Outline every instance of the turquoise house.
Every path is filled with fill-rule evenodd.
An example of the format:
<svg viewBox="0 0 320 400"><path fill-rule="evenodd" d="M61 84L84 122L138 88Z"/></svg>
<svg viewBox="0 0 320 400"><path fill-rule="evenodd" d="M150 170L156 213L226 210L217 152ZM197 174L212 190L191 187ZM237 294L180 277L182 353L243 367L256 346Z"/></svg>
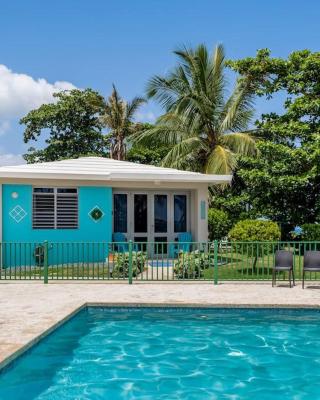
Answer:
<svg viewBox="0 0 320 400"><path fill-rule="evenodd" d="M31 246L48 241L52 246L56 243L63 243L67 246L77 243L97 243L97 252L81 256L99 259L107 255L107 244L113 242L113 233L120 233L128 240L139 242L174 242L180 232L190 232L194 241L207 241L208 235L207 226L208 186L231 182L231 176L211 175L145 165L97 157L85 157L81 158L52 162L1 167L0 172L0 239L1 243L27 243ZM18 264L25 256L15 250L16 255L9 256ZM69 257L76 259L80 256L69 251ZM60 257L57 253L53 257Z"/></svg>

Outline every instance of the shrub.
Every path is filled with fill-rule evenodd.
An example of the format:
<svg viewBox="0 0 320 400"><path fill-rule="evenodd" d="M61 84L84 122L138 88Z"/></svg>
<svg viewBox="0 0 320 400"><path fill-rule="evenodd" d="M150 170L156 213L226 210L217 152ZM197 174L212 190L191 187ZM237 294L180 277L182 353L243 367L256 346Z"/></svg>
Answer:
<svg viewBox="0 0 320 400"><path fill-rule="evenodd" d="M209 267L209 257L208 253L201 252L198 250L189 253L185 253L181 252L178 257L178 259L174 264L174 273L178 279L194 279L203 277L203 273L205 269Z"/></svg>
<svg viewBox="0 0 320 400"><path fill-rule="evenodd" d="M305 241L320 241L320 224L305 224L301 226L302 230L301 239Z"/></svg>
<svg viewBox="0 0 320 400"><path fill-rule="evenodd" d="M118 278L129 278L129 252L124 253L115 253L114 257L113 266L112 276ZM132 252L132 276L135 277L140 273L143 272L145 264L147 259L147 255L142 252Z"/></svg>
<svg viewBox="0 0 320 400"><path fill-rule="evenodd" d="M274 246L270 244L261 244L258 242L273 241L278 241L281 236L281 232L277 223L271 221L259 220L244 220L238 222L231 230L228 235L230 240L234 242L232 246L234 250L242 254L248 254L255 258L253 267L254 269L258 258L273 251ZM244 243L246 242L257 242L255 243ZM243 243L237 243L235 242L245 242Z"/></svg>
<svg viewBox="0 0 320 400"><path fill-rule="evenodd" d="M227 235L231 227L231 221L228 215L225 211L214 208L210 208L208 212L208 221L209 239L210 241L215 240L220 240Z"/></svg>
<svg viewBox="0 0 320 400"><path fill-rule="evenodd" d="M271 221L257 220L244 220L238 222L231 230L228 235L230 240L235 241L279 241L281 234L280 229L277 223Z"/></svg>

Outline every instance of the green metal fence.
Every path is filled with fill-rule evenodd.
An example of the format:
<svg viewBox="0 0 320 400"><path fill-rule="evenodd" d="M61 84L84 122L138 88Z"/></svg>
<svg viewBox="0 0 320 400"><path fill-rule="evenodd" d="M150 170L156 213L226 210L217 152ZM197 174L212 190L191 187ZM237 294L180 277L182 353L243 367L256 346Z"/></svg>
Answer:
<svg viewBox="0 0 320 400"><path fill-rule="evenodd" d="M311 250L320 250L320 242L245 242L215 241L185 243L149 242L138 243L128 242L115 243L99 242L71 242L13 243L5 242L0 245L0 260L1 264L0 275L0 280L41 280L45 283L54 280L100 280L113 281L118 280L130 283L141 281L173 281L177 282L194 281L205 281L216 283L223 281L271 281L275 252L280 249L293 252L295 278L299 281L302 277L304 251ZM308 273L305 278L315 280L317 275ZM277 279L287 279L286 273L280 273Z"/></svg>

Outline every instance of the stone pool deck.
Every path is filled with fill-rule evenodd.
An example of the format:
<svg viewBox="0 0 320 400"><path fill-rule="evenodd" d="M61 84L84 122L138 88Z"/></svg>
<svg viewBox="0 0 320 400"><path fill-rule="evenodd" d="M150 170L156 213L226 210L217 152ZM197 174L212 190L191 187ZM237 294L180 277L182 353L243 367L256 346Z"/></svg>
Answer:
<svg viewBox="0 0 320 400"><path fill-rule="evenodd" d="M209 306L286 307L320 307L320 286L312 285L303 290L300 283L295 287L291 289L286 286L272 288L270 283L226 283L215 286L211 283L136 283L132 285L120 283L109 283L83 282L57 283L51 282L47 285L35 282L0 282L0 369L60 324L71 315L86 305L163 305L194 306Z"/></svg>

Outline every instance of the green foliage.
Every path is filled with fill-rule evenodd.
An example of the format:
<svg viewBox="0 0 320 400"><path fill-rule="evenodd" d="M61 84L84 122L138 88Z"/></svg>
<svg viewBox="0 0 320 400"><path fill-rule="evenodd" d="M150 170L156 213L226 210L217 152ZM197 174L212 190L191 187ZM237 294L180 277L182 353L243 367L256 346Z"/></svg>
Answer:
<svg viewBox="0 0 320 400"><path fill-rule="evenodd" d="M253 269L255 269L258 257L262 257L264 254L268 254L274 250L274 246L270 244L271 245L260 243L263 242L274 242L279 240L281 236L281 232L277 223L271 221L255 220L244 220L238 222L231 230L228 235L230 240L232 242L233 251L238 251L242 254L246 253L255 258ZM255 243L245 243L247 242L257 242Z"/></svg>
<svg viewBox="0 0 320 400"><path fill-rule="evenodd" d="M256 57L251 57L235 61L230 61L229 64L236 72L240 73L243 78L246 82L250 78L251 85L256 94L260 96L266 95L269 98L279 91L285 91L288 96L284 104L285 112L282 116L275 113L263 115L258 127L266 133L268 138L292 143L298 138L303 142L309 140L310 136L320 132L319 109L320 104L319 93L320 63L320 52L313 53L308 50L296 51L290 54L288 59L271 58L269 49L258 50Z"/></svg>
<svg viewBox="0 0 320 400"><path fill-rule="evenodd" d="M168 148L155 146L154 148L149 147L145 147L141 145L133 145L127 153L127 158L126 156L127 161L135 162L142 164L154 165L156 166L160 164L162 159L164 158L168 151Z"/></svg>
<svg viewBox="0 0 320 400"><path fill-rule="evenodd" d="M161 146L171 146L163 160L161 165L179 168L200 171L207 173L229 174L236 166L238 154L251 155L257 154L254 140L245 132L253 113L252 100L252 94L244 80L238 82L230 97L226 99L226 80L224 74L225 61L224 50L222 46L217 46L212 55L203 44L193 49L184 48L175 52L179 60L178 65L164 77L156 76L150 80L147 89L148 97L157 100L167 112L160 117L154 127L135 136L136 143L148 145L156 143Z"/></svg>
<svg viewBox="0 0 320 400"><path fill-rule="evenodd" d="M238 222L230 231L228 236L231 241L279 241L281 233L280 229L277 223L271 221L255 220L244 220Z"/></svg>
<svg viewBox="0 0 320 400"><path fill-rule="evenodd" d="M320 221L320 96L320 52L313 53L307 50L293 52L287 59L272 58L268 49L257 51L257 56L235 61L229 61L228 65L241 75L244 82L248 82L252 92L259 96L264 96L268 99L275 96L280 92L285 94L286 99L283 105L284 112L280 114L273 112L263 115L256 123L255 135L259 141L257 145L259 157L242 157L238 164L235 176L235 184L232 189L232 197L236 200L240 198L246 198L249 214L251 218L263 215L277 221L285 226L292 226ZM228 202L221 201L224 208L228 210ZM229 198L231 205L233 200Z"/></svg>
<svg viewBox="0 0 320 400"><path fill-rule="evenodd" d="M156 143L150 143L147 147L142 144L133 144L130 148L127 153L126 159L129 161L138 163L142 164L155 165L159 165L168 152L172 146L160 146ZM154 128L154 125L147 123L135 123L132 127L134 134L138 135L143 133L145 131Z"/></svg>
<svg viewBox="0 0 320 400"><path fill-rule="evenodd" d="M104 100L98 93L90 89L82 90L74 90L56 93L53 95L56 99L56 103L44 104L37 109L31 111L19 121L25 125L24 138L25 143L32 141L37 141L40 136L46 135L46 148L38 150L32 146L24 156L28 163L50 161L68 158L75 158L86 155L91 155L106 156L109 148L109 138L102 135L101 130L102 126L98 115L103 111Z"/></svg>
<svg viewBox="0 0 320 400"><path fill-rule="evenodd" d="M129 252L123 253L116 253L114 257L114 262L112 274L112 277L117 278L129 278ZM144 269L145 265L147 261L147 255L142 252L132 252L132 276L135 277L142 273Z"/></svg>
<svg viewBox="0 0 320 400"><path fill-rule="evenodd" d="M208 220L209 240L211 241L215 240L219 240L226 236L227 236L228 233L231 227L231 221L227 213L222 210L221 210L214 208L210 208L208 211Z"/></svg>
<svg viewBox="0 0 320 400"><path fill-rule="evenodd" d="M307 241L320 241L320 225L318 224L303 224L301 227L303 231L301 238L302 240Z"/></svg>
<svg viewBox="0 0 320 400"><path fill-rule="evenodd" d="M201 252L198 250L189 253L183 252L179 254L178 259L174 264L174 272L177 279L193 279L202 278L204 275L204 270L208 268L210 260L208 253Z"/></svg>
<svg viewBox="0 0 320 400"><path fill-rule="evenodd" d="M252 210L252 216L259 216L263 215L283 223L295 225L314 220L319 211L318 198L319 200L318 187L318 177L314 167L314 163L313 150L309 151L305 146L297 148L269 141L262 141L257 144L260 151L260 157L243 159L238 174L245 186L245 192Z"/></svg>

